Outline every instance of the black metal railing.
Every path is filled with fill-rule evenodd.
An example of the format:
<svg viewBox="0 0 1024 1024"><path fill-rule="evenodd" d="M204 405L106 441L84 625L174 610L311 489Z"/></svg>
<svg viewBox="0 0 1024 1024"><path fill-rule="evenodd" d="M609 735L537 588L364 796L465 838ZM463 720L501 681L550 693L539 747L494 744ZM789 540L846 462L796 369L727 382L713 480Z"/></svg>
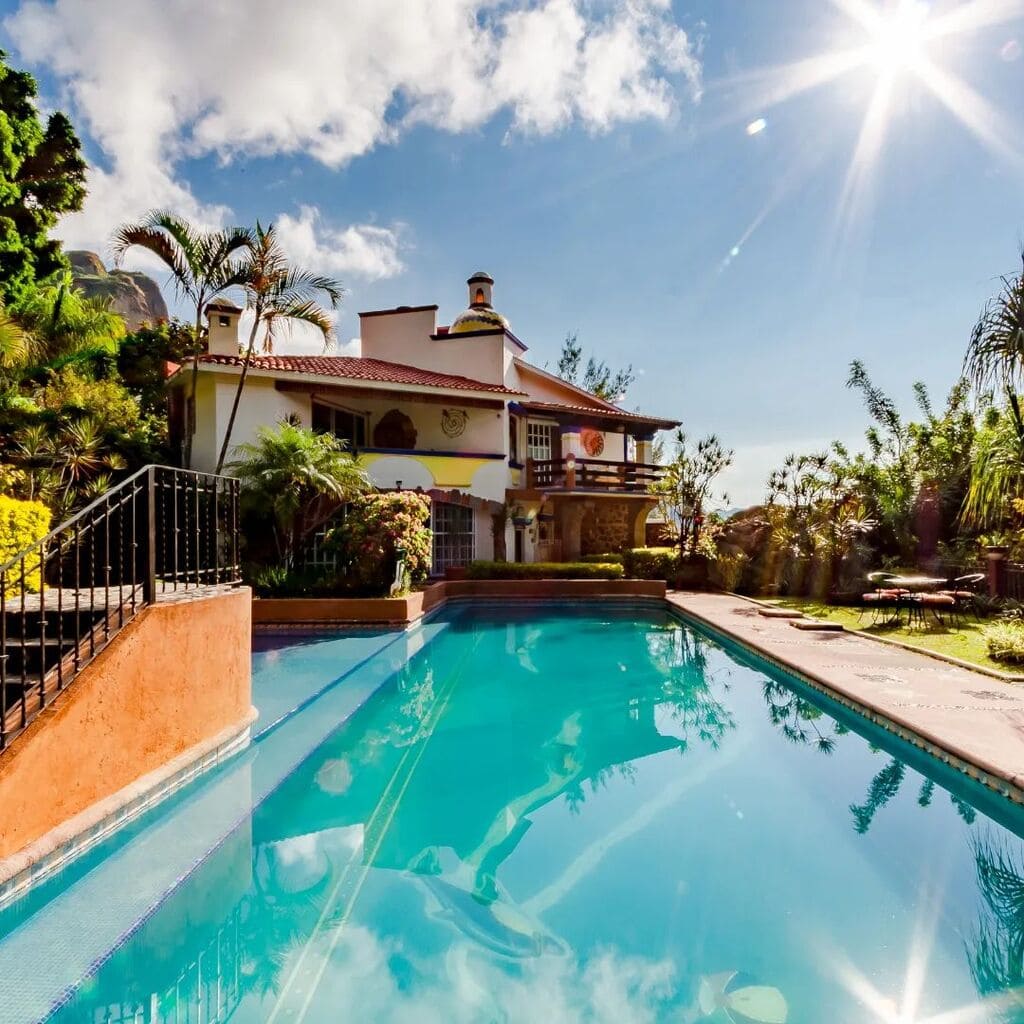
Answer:
<svg viewBox="0 0 1024 1024"><path fill-rule="evenodd" d="M162 466L149 466L137 472L0 567L0 750L8 744L107 644L138 611L166 592L208 585L234 585L241 581L238 546L239 485L236 479Z"/></svg>
<svg viewBox="0 0 1024 1024"><path fill-rule="evenodd" d="M572 460L563 458L546 460L527 460L527 487L542 489L594 490L633 493L646 493L651 485L661 478L665 468L659 465L580 458Z"/></svg>

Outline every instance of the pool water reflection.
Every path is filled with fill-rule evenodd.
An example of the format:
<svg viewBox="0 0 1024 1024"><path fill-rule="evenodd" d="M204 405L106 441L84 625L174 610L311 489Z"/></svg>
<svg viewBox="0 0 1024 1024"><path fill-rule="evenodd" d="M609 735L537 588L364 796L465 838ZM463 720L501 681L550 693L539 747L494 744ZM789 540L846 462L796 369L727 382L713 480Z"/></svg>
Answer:
<svg viewBox="0 0 1024 1024"><path fill-rule="evenodd" d="M57 1013L56 1020L441 1021L903 1022L1023 1020L1024 818L1008 803L953 778L948 772L739 651L654 608L568 607L453 609L444 627L261 804Z"/></svg>

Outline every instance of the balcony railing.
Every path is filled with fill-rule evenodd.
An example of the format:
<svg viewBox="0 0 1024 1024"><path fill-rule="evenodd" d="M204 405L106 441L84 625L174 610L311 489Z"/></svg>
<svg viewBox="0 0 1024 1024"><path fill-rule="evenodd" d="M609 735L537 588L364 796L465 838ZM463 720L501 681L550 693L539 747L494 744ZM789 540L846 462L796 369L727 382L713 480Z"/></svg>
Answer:
<svg viewBox="0 0 1024 1024"><path fill-rule="evenodd" d="M639 494L646 493L651 485L661 478L663 467L652 464L619 462L576 457L574 461L562 458L547 460L528 460L526 466L527 487L531 489L550 490L582 490Z"/></svg>

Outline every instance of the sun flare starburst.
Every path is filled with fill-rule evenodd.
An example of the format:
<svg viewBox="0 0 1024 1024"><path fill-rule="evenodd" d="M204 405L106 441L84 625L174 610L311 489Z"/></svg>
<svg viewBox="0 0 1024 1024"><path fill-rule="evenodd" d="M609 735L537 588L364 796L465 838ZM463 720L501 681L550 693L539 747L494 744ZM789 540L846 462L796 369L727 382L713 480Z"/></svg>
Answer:
<svg viewBox="0 0 1024 1024"><path fill-rule="evenodd" d="M989 150L1017 169L1024 169L1024 155L1015 141L1021 134L1005 116L949 67L942 47L946 41L1024 17L1024 0L966 0L954 6L932 5L921 0L829 0L850 22L848 45L787 64L735 76L723 84L739 88L742 99L738 115L749 127L768 124L764 116L771 108L854 75L869 75L868 96L851 158L839 194L836 225L844 231L862 217L896 112L908 106L900 103L912 86L933 97L969 132Z"/></svg>

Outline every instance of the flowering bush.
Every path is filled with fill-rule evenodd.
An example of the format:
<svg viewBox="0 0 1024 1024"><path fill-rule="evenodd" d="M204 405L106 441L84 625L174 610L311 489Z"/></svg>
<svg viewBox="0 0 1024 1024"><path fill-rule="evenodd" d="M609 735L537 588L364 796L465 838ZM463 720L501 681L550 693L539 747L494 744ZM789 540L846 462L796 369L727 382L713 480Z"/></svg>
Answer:
<svg viewBox="0 0 1024 1024"><path fill-rule="evenodd" d="M393 579L396 561L396 550L401 549L405 555L405 587L426 577L430 566L432 534L427 525L430 515L430 500L424 496L413 492L369 493L355 498L349 505L345 520L331 535L329 543L338 554L340 570L346 583L362 593L386 594Z"/></svg>
<svg viewBox="0 0 1024 1024"><path fill-rule="evenodd" d="M38 501L21 501L0 494L0 566L15 557L23 550L47 534L51 519L51 511ZM39 552L30 555L10 573L8 581L12 589L23 580L27 589L36 593L40 589L41 571Z"/></svg>

